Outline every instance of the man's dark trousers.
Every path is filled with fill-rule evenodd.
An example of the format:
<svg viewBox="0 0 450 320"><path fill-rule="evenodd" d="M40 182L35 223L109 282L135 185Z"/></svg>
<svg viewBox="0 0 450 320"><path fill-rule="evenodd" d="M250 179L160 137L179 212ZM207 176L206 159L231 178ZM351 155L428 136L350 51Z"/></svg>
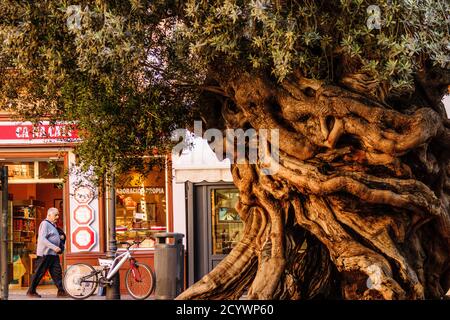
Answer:
<svg viewBox="0 0 450 320"><path fill-rule="evenodd" d="M59 256L55 255L48 255L44 256L38 256L37 260L37 264L35 272L31 280L30 286L27 293L36 293L36 289L39 283L47 270L49 270L51 276L59 291L64 291L62 283L62 269L60 263Z"/></svg>

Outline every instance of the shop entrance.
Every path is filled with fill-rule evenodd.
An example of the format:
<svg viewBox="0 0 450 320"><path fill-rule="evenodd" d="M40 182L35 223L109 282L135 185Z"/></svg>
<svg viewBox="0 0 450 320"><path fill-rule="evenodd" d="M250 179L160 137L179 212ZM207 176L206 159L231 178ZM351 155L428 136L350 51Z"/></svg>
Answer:
<svg viewBox="0 0 450 320"><path fill-rule="evenodd" d="M36 241L39 225L46 218L47 210L51 207L57 207L60 211L60 217L57 225L64 230L63 197L63 191L60 184L48 183L36 183L34 184L10 184L9 188L11 219L10 217L12 236L10 248L11 259L13 263L13 279L10 285L10 289L28 287L34 270L36 258ZM46 274L42 280L41 284L51 284L52 282L50 275Z"/></svg>
<svg viewBox="0 0 450 320"><path fill-rule="evenodd" d="M237 203L239 198L239 193L236 187L230 183L194 183L187 182L188 202L188 248L189 252L188 259L188 286L190 286L212 270L216 265L220 263L239 241L243 233L243 223L235 209Z"/></svg>
<svg viewBox="0 0 450 320"><path fill-rule="evenodd" d="M61 229L65 230L64 211L64 185L63 181L64 165L63 157L45 158L12 158L0 160L0 165L8 166L9 185L8 190L8 237L9 241L8 256L8 262L11 266L12 280L10 284L10 290L25 289L29 286L36 263L37 236L40 223L46 218L47 210L52 207L58 208L60 212L58 224ZM46 274L42 280L41 284L53 284L50 275Z"/></svg>

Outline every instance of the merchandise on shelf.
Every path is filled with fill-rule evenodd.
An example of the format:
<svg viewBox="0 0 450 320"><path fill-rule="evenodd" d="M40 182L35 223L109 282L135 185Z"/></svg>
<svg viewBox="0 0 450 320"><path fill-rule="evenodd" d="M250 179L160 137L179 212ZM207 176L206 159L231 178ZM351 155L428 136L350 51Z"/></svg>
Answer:
<svg viewBox="0 0 450 320"><path fill-rule="evenodd" d="M29 200L27 201L13 201L12 204L11 217L12 247L12 255L16 263L14 267L14 275L15 283L21 286L25 285L29 285L31 274L30 255L36 253L36 237L37 219L43 217L44 203L34 200Z"/></svg>

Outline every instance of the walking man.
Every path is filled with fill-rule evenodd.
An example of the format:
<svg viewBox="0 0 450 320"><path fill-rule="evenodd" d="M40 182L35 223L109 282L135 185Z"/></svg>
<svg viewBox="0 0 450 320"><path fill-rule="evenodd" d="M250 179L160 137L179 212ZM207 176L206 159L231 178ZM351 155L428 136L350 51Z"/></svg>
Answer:
<svg viewBox="0 0 450 320"><path fill-rule="evenodd" d="M56 224L59 218L59 210L53 207L48 209L47 214L47 218L40 223L37 242L37 254L36 269L31 281L31 283L26 296L40 298L41 296L36 292L36 288L48 269L51 276L58 289L57 297L66 297L68 296L63 287L62 282L62 270L58 254L62 252L61 243L63 242L57 228Z"/></svg>

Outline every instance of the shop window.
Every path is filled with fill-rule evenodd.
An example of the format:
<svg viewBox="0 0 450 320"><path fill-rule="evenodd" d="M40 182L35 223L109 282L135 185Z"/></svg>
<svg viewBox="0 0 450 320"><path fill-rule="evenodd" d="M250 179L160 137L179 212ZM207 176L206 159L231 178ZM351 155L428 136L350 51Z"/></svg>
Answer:
<svg viewBox="0 0 450 320"><path fill-rule="evenodd" d="M39 178L42 179L61 179L63 178L64 170L64 162L62 161L39 161Z"/></svg>
<svg viewBox="0 0 450 320"><path fill-rule="evenodd" d="M41 161L1 162L0 165L4 166L8 166L8 171L10 182L17 182L21 183L30 182L28 183L37 182L60 182L64 177L64 161L56 160L39 160Z"/></svg>
<svg viewBox="0 0 450 320"><path fill-rule="evenodd" d="M243 233L243 224L235 208L239 198L239 191L236 189L216 189L211 191L212 227L212 254L228 254L241 238Z"/></svg>
<svg viewBox="0 0 450 320"><path fill-rule="evenodd" d="M156 168L152 172L144 177L137 173L131 173L123 176L116 182L116 233L118 242L125 241L131 241L135 239L144 240L139 248L153 248L155 243L154 234L160 232L166 231L167 222L166 219L166 200L165 177L165 170Z"/></svg>
<svg viewBox="0 0 450 320"><path fill-rule="evenodd" d="M3 164L1 165L8 166L8 174L11 179L15 179L19 180L24 179L34 179L35 173L35 169L34 162L21 162L17 163L1 163Z"/></svg>

